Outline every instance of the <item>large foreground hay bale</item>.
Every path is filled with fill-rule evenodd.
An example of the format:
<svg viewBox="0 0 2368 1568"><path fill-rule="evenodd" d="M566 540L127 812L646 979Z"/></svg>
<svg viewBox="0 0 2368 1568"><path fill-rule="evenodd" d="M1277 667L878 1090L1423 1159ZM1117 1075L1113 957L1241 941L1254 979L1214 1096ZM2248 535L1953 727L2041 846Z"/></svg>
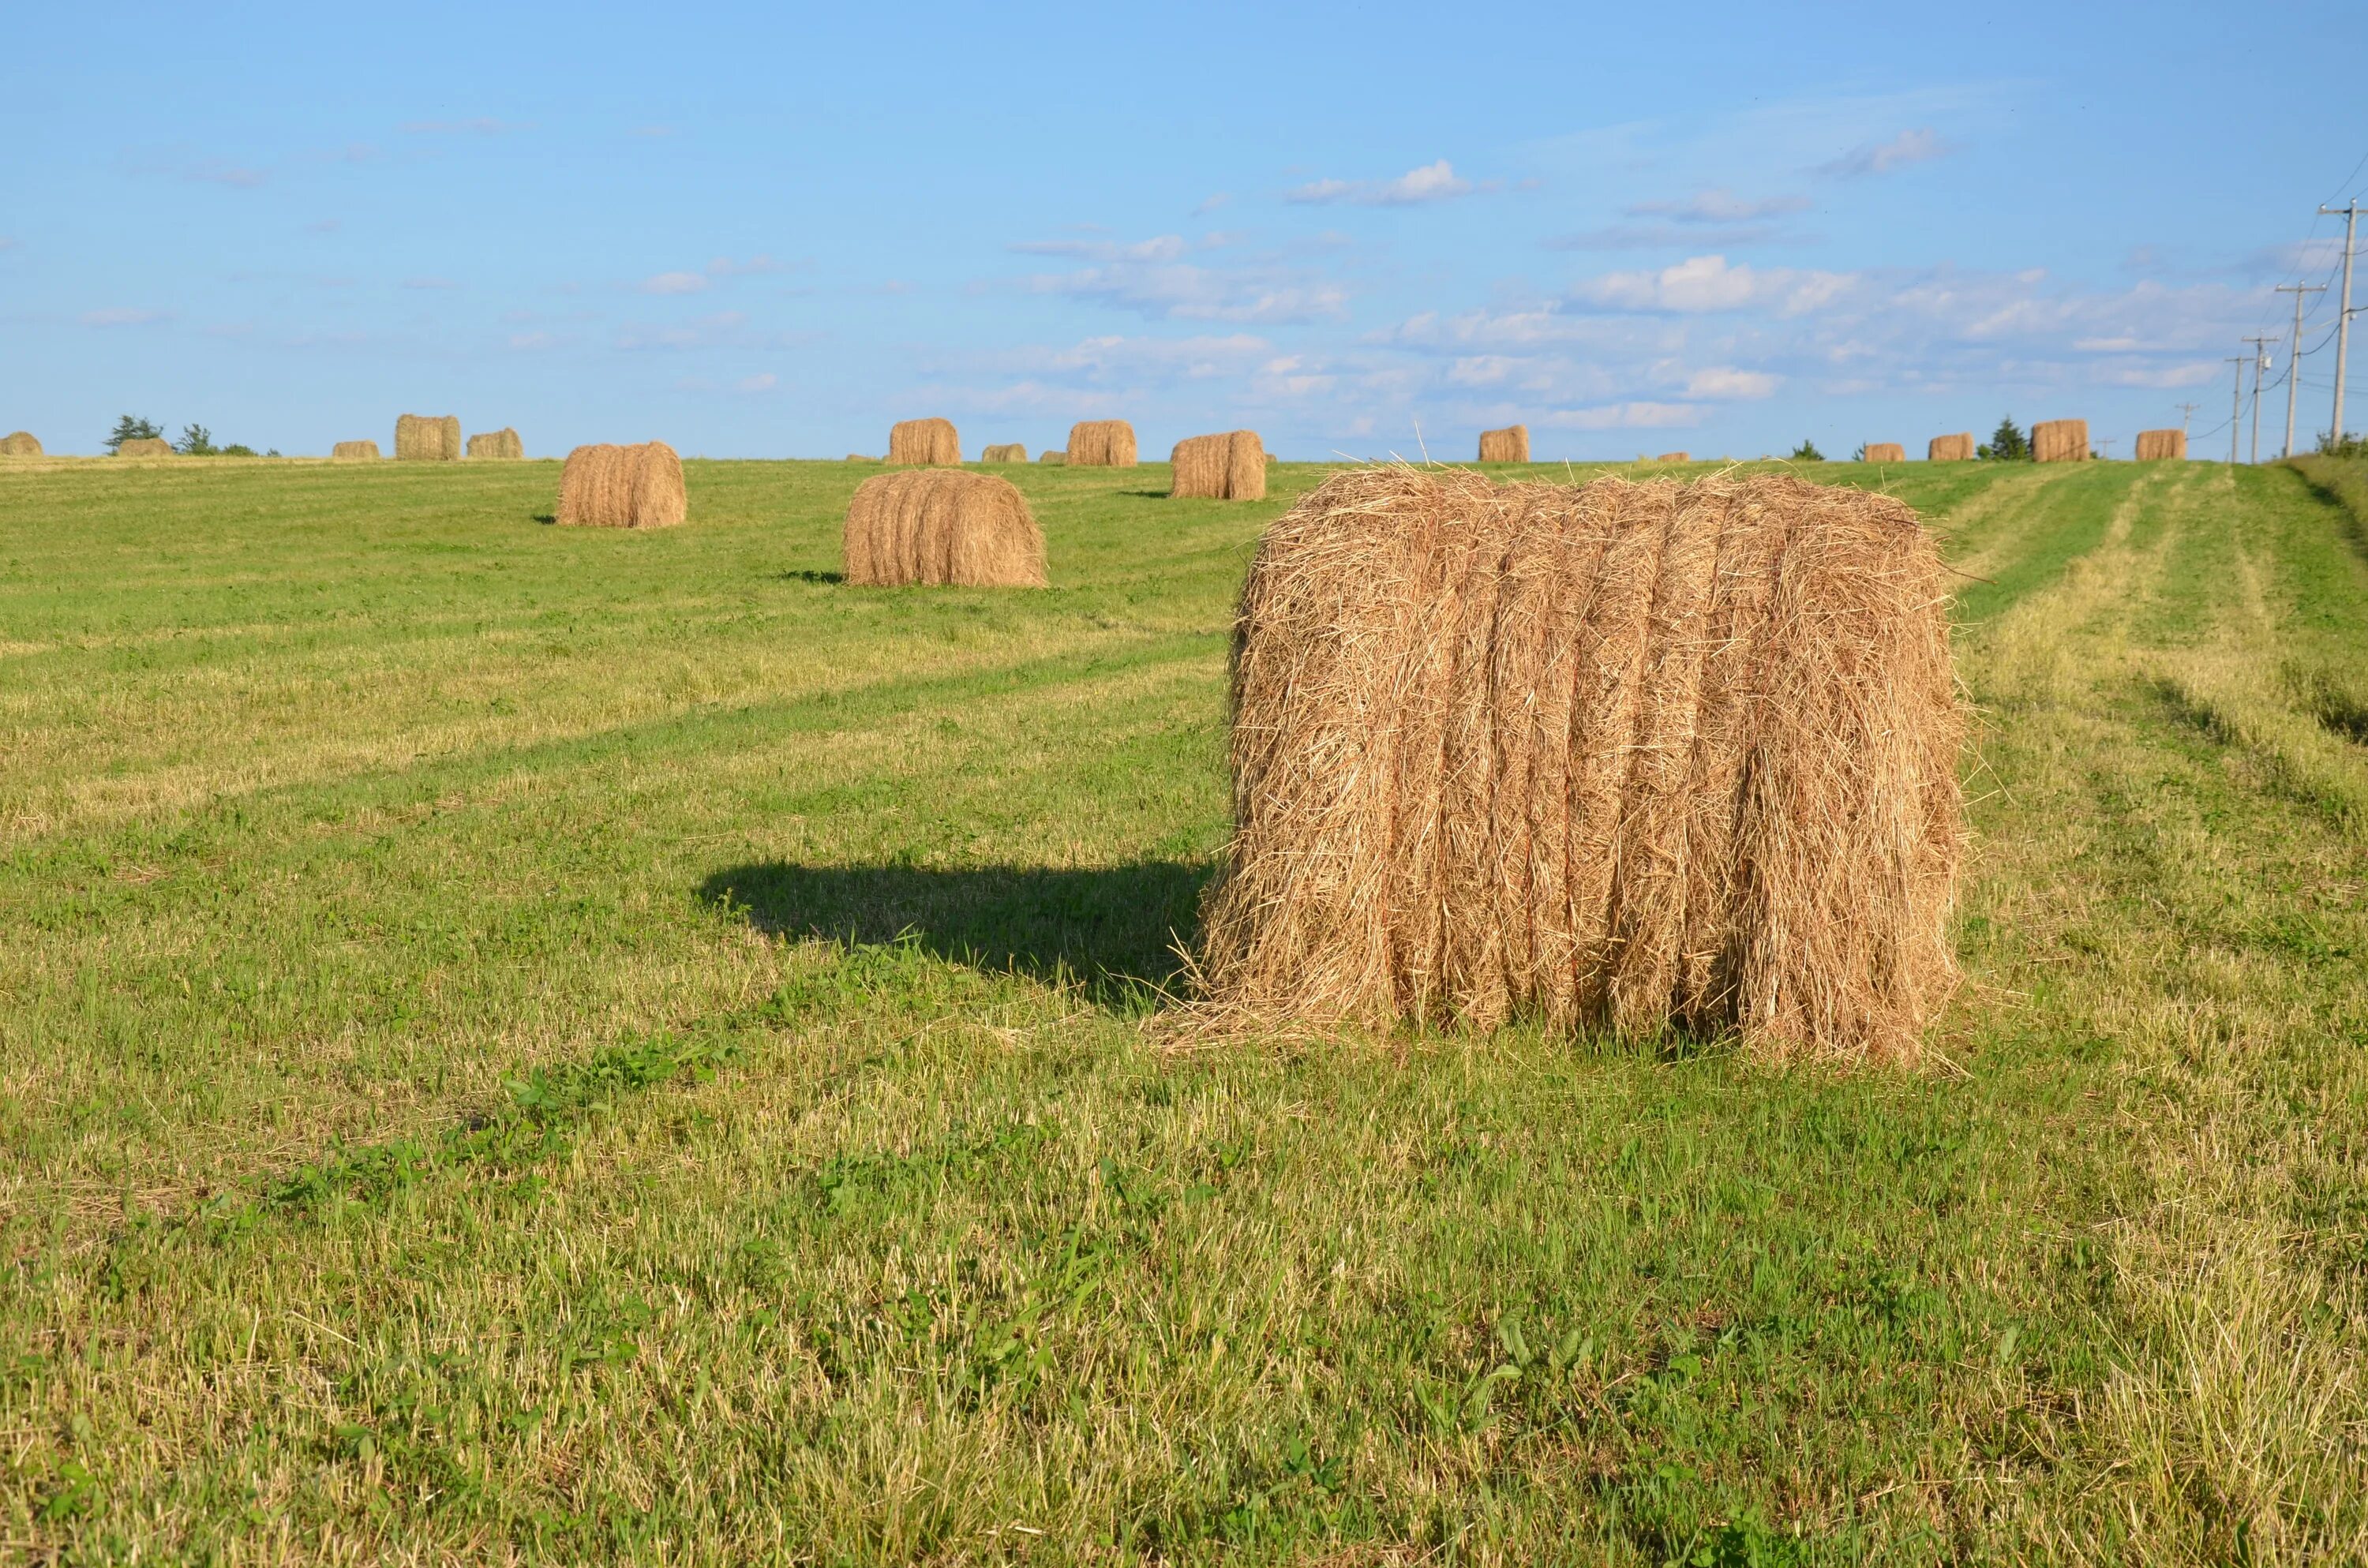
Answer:
<svg viewBox="0 0 2368 1568"><path fill-rule="evenodd" d="M992 444L983 449L981 462L996 464L1025 463L1030 460L1024 443Z"/></svg>
<svg viewBox="0 0 2368 1568"><path fill-rule="evenodd" d="M2033 460L2042 462L2089 460L2090 453L2087 425L2084 419L2063 419L2035 423L2031 428L2030 442Z"/></svg>
<svg viewBox="0 0 2368 1568"><path fill-rule="evenodd" d="M381 452L374 439L340 441L334 444L331 455L334 460L379 460Z"/></svg>
<svg viewBox="0 0 2368 1568"><path fill-rule="evenodd" d="M1915 514L1893 498L1768 474L1643 483L1492 485L1483 475L1396 468L1337 474L1268 530L1237 609L1232 680L1235 834L1226 867L1206 898L1192 1017L1207 1032L1538 1018L1553 1028L1739 1030L1755 1048L1775 1055L1908 1062L1956 973L1944 926L1963 845L1957 764L1963 722L1950 665L1942 565Z"/></svg>
<svg viewBox="0 0 2368 1568"><path fill-rule="evenodd" d="M570 453L564 467L555 520L561 525L636 528L671 527L682 523L687 517L687 491L678 456L667 443L655 441L635 445L596 444L577 447Z"/></svg>
<svg viewBox="0 0 2368 1568"><path fill-rule="evenodd" d="M495 431L480 433L468 437L465 454L469 459L486 460L523 460L524 455L521 438L514 428L507 427Z"/></svg>
<svg viewBox="0 0 2368 1568"><path fill-rule="evenodd" d="M843 532L844 579L853 585L932 585L1042 587L1048 585L1043 537L1019 492L1006 479L973 472L939 470L883 474L864 481L849 503Z"/></svg>
<svg viewBox="0 0 2368 1568"><path fill-rule="evenodd" d="M161 437L137 437L122 440L116 454L120 457L171 457L176 455L170 442Z"/></svg>
<svg viewBox="0 0 2368 1568"><path fill-rule="evenodd" d="M1928 461L1942 461L1974 460L1975 455L1975 442L1973 435L1968 432L1933 437L1928 444Z"/></svg>
<svg viewBox="0 0 2368 1568"><path fill-rule="evenodd" d="M40 440L28 432L18 430L0 438L0 456L19 457L37 457L44 455L44 449Z"/></svg>
<svg viewBox="0 0 2368 1568"><path fill-rule="evenodd" d="M458 460L461 456L461 431L458 416L425 416L404 414L397 418L394 438L394 457L399 460Z"/></svg>
<svg viewBox="0 0 2368 1568"><path fill-rule="evenodd" d="M1067 455L1064 449L1052 449L1041 452L1037 460L1039 466L1064 466L1067 461Z"/></svg>
<svg viewBox="0 0 2368 1568"><path fill-rule="evenodd" d="M2187 456L2187 437L2184 429L2166 428L2140 431L2135 437L2135 460L2184 460Z"/></svg>
<svg viewBox="0 0 2368 1568"><path fill-rule="evenodd" d="M1482 463L1502 462L1526 463L1531 460L1529 434L1525 425L1519 424L1506 427L1483 431L1479 438L1477 460Z"/></svg>
<svg viewBox="0 0 2368 1568"><path fill-rule="evenodd" d="M1266 496L1267 460L1261 441L1256 431L1239 430L1228 433L1189 437L1177 443L1171 453L1171 497L1199 497L1229 500L1260 500Z"/></svg>
<svg viewBox="0 0 2368 1568"><path fill-rule="evenodd" d="M954 426L944 418L924 418L895 423L892 427L886 462L893 464L914 465L959 465L962 461L959 436Z"/></svg>
<svg viewBox="0 0 2368 1568"><path fill-rule="evenodd" d="M1862 460L1872 463L1897 463L1906 461L1905 449L1901 444L1885 442L1871 442L1864 445Z"/></svg>
<svg viewBox="0 0 2368 1568"><path fill-rule="evenodd" d="M1084 421L1074 425L1067 439L1066 457L1069 466L1133 467L1137 464L1137 442L1131 424L1123 420Z"/></svg>

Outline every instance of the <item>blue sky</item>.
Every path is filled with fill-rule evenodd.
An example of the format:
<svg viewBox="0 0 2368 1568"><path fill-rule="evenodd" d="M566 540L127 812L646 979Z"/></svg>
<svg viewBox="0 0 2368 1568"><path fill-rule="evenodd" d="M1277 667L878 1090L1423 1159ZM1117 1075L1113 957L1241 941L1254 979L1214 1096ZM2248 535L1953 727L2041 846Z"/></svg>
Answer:
<svg viewBox="0 0 2368 1568"><path fill-rule="evenodd" d="M291 453L390 433L397 412L458 413L469 430L514 424L536 455L590 440L664 437L689 455L824 456L882 451L892 419L944 414L965 440L1057 444L1074 418L1128 416L1149 454L1187 434L1251 425L1287 457L1469 456L1479 427L1523 419L1541 458L1780 452L1805 436L1839 456L1859 443L2074 415L2119 445L2195 401L2198 447L2225 421L2239 336L2289 330L2278 281L2324 281L2339 229L2312 210L2368 188L2368 82L2356 66L2357 5L1965 6L1939 20L1894 4L1802 9L1699 0L1688 6L937 7L593 6L113 9L103 21L50 6L12 16L0 89L0 428L28 427L54 451L91 451L123 411ZM2332 348L2303 361L2304 428L2326 420ZM2308 347L2335 314L2317 295Z"/></svg>

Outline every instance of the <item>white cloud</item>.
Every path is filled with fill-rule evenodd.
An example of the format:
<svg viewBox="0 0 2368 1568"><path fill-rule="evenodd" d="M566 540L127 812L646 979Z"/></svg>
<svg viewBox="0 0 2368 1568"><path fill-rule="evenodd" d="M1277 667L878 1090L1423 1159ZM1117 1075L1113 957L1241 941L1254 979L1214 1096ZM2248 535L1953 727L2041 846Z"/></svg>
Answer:
<svg viewBox="0 0 2368 1568"><path fill-rule="evenodd" d="M1096 264L1068 273L1041 274L1019 280L1019 286L1032 292L1091 300L1156 318L1256 324L1337 319L1347 314L1348 292L1344 286L1317 273L1286 265L1270 256L1217 267L1183 261L1184 241L1170 234L1131 245L1099 242L1042 242L1022 248L1030 254L1074 255L1096 260Z"/></svg>
<svg viewBox="0 0 2368 1568"><path fill-rule="evenodd" d="M1549 428L1596 430L1622 428L1665 428L1691 426L1701 423L1702 410L1688 404L1645 401L1636 401L1593 407L1550 411L1533 422Z"/></svg>
<svg viewBox="0 0 2368 1568"><path fill-rule="evenodd" d="M1730 223L1748 222L1806 210L1813 203L1803 196L1782 196L1754 200L1739 199L1725 189L1709 188L1679 200L1653 200L1631 204L1622 210L1631 217L1660 216L1684 223Z"/></svg>
<svg viewBox="0 0 2368 1568"><path fill-rule="evenodd" d="M1231 193L1220 191L1208 196L1192 210L1192 216L1202 216L1229 205L1234 199Z"/></svg>
<svg viewBox="0 0 2368 1568"><path fill-rule="evenodd" d="M1782 379L1772 374L1727 367L1709 367L1693 372L1686 379L1685 391L1688 397L1707 399L1758 400L1772 395Z"/></svg>
<svg viewBox="0 0 2368 1568"><path fill-rule="evenodd" d="M1884 141L1861 143L1840 157L1819 166L1813 172L1834 177L1856 177L1880 174L1941 157L1955 150L1929 127L1904 131Z"/></svg>
<svg viewBox="0 0 2368 1568"><path fill-rule="evenodd" d="M709 279L701 273L677 270L660 273L643 280L638 287L641 292L656 295L680 295L704 291L709 286Z"/></svg>
<svg viewBox="0 0 2368 1568"><path fill-rule="evenodd" d="M1722 255L1697 256L1656 271L1614 272L1579 282L1572 290L1574 299L1602 308L1689 313L1735 311L1756 305L1774 305L1784 314L1800 314L1830 304L1859 280L1855 274L1785 269L1756 269L1747 264L1730 265Z"/></svg>
<svg viewBox="0 0 2368 1568"><path fill-rule="evenodd" d="M82 325L97 327L107 327L151 324L167 320L169 312L159 310L132 307L110 307L85 312L79 319Z"/></svg>
<svg viewBox="0 0 2368 1568"><path fill-rule="evenodd" d="M734 384L734 391L743 393L759 393L774 390L779 384L778 376L770 372L764 372L742 378Z"/></svg>
<svg viewBox="0 0 2368 1568"><path fill-rule="evenodd" d="M1093 240L1071 240L1020 242L1008 247L1016 254L1072 257L1105 262L1160 262L1177 259L1187 254L1188 244L1180 235L1169 234L1131 244Z"/></svg>
<svg viewBox="0 0 2368 1568"><path fill-rule="evenodd" d="M1433 164L1418 167L1393 179L1379 181L1349 181L1328 178L1304 185L1285 193L1285 199L1293 203L1316 204L1341 202L1377 206L1409 205L1452 199L1472 193L1475 185L1455 174L1449 160L1443 158Z"/></svg>

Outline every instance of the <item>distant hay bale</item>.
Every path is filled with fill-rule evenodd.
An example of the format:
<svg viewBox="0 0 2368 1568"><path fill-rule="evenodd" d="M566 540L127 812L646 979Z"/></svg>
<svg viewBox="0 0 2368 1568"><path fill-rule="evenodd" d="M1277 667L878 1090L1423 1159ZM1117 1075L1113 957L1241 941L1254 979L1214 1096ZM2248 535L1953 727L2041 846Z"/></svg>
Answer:
<svg viewBox="0 0 2368 1568"><path fill-rule="evenodd" d="M176 455L169 441L160 437L136 437L123 440L118 449L117 455L120 457L171 457Z"/></svg>
<svg viewBox="0 0 2368 1568"><path fill-rule="evenodd" d="M1064 449L1052 449L1042 451L1037 460L1038 466L1064 466L1067 462L1067 455Z"/></svg>
<svg viewBox="0 0 2368 1568"><path fill-rule="evenodd" d="M1944 574L1933 540L1897 500L1778 474L1497 486L1479 474L1396 467L1338 473L1268 529L1249 571L1235 619L1230 753L1235 825L1227 862L1206 897L1188 1028L1211 1035L1534 1018L1553 1029L1736 1031L1770 1056L1909 1062L1956 972L1945 926L1964 840L1957 761L1964 722L1950 664Z"/></svg>
<svg viewBox="0 0 2368 1568"><path fill-rule="evenodd" d="M469 436L466 445L466 455L469 459L522 460L524 457L522 442L515 428L506 427L499 430Z"/></svg>
<svg viewBox="0 0 2368 1568"><path fill-rule="evenodd" d="M1667 463L1683 463L1691 460L1688 453L1684 451L1675 451L1660 454L1655 460Z"/></svg>
<svg viewBox="0 0 2368 1568"><path fill-rule="evenodd" d="M1266 457L1261 441L1256 431L1239 430L1228 433L1189 437L1177 443L1171 453L1172 474L1171 497L1197 497L1227 500L1260 500L1266 496Z"/></svg>
<svg viewBox="0 0 2368 1568"><path fill-rule="evenodd" d="M1479 437L1477 462L1527 463L1531 460L1529 434L1525 425L1518 424L1507 427L1483 431Z"/></svg>
<svg viewBox="0 0 2368 1568"><path fill-rule="evenodd" d="M596 444L577 447L570 453L564 467L555 519L560 525L632 528L665 528L681 524L687 517L687 491L678 456L667 443L655 441L635 445Z"/></svg>
<svg viewBox="0 0 2368 1568"><path fill-rule="evenodd" d="M18 430L0 438L0 456L19 457L38 457L45 454L40 440L28 432Z"/></svg>
<svg viewBox="0 0 2368 1568"><path fill-rule="evenodd" d="M2135 460L2184 460L2187 456L2187 437L2184 429L2166 428L2141 431L2137 434L2135 447Z"/></svg>
<svg viewBox="0 0 2368 1568"><path fill-rule="evenodd" d="M461 456L461 433L458 416L425 416L405 414L397 418L394 438L394 458L399 460L458 460Z"/></svg>
<svg viewBox="0 0 2368 1568"><path fill-rule="evenodd" d="M846 514L843 537L844 580L852 585L1047 586L1044 539L1018 488L1000 477L967 471L925 470L874 476L859 486Z"/></svg>
<svg viewBox="0 0 2368 1568"><path fill-rule="evenodd" d="M1906 461L1905 448L1898 443L1874 442L1864 445L1862 460L1872 463L1897 463Z"/></svg>
<svg viewBox="0 0 2368 1568"><path fill-rule="evenodd" d="M886 460L890 464L915 465L959 465L962 461L959 436L953 424L942 418L924 418L895 423L892 428Z"/></svg>
<svg viewBox="0 0 2368 1568"><path fill-rule="evenodd" d="M2088 460L2090 456L2087 425L2084 419L2063 419L2035 423L2031 428L2030 444L2033 460L2043 462Z"/></svg>
<svg viewBox="0 0 2368 1568"><path fill-rule="evenodd" d="M339 460L378 460L381 455L375 439L338 441L333 445L332 459Z"/></svg>
<svg viewBox="0 0 2368 1568"><path fill-rule="evenodd" d="M848 462L871 462L880 460L863 454L851 453L847 455L844 460Z"/></svg>
<svg viewBox="0 0 2368 1568"><path fill-rule="evenodd" d="M1132 467L1137 464L1137 441L1132 425L1122 419L1078 422L1069 433L1066 453L1068 466Z"/></svg>
<svg viewBox="0 0 2368 1568"><path fill-rule="evenodd" d="M1028 453L1023 443L988 445L982 450L981 462L996 464L1024 463L1029 461Z"/></svg>
<svg viewBox="0 0 2368 1568"><path fill-rule="evenodd" d="M1928 460L1934 462L1973 460L1975 456L1975 441L1971 432L1932 437L1928 445Z"/></svg>

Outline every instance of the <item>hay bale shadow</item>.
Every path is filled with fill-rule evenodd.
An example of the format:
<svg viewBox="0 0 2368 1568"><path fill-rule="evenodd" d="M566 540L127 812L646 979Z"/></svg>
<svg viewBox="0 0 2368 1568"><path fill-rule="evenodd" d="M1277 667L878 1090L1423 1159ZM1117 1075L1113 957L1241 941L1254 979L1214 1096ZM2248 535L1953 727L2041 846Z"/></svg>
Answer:
<svg viewBox="0 0 2368 1568"><path fill-rule="evenodd" d="M1182 966L1175 947L1190 937L1210 864L1154 859L1102 869L1062 869L1007 865L950 869L901 865L811 866L778 861L741 864L710 874L698 888L701 901L744 914L752 926L771 935L871 944L911 937L938 958L987 971L1011 971L1048 983L1071 983L1082 987L1097 1006L1125 1011L1147 1011L1178 980Z"/></svg>
<svg viewBox="0 0 2368 1568"><path fill-rule="evenodd" d="M844 574L839 572L814 570L791 570L780 574L780 580L804 583L822 585L842 585L845 581Z"/></svg>

